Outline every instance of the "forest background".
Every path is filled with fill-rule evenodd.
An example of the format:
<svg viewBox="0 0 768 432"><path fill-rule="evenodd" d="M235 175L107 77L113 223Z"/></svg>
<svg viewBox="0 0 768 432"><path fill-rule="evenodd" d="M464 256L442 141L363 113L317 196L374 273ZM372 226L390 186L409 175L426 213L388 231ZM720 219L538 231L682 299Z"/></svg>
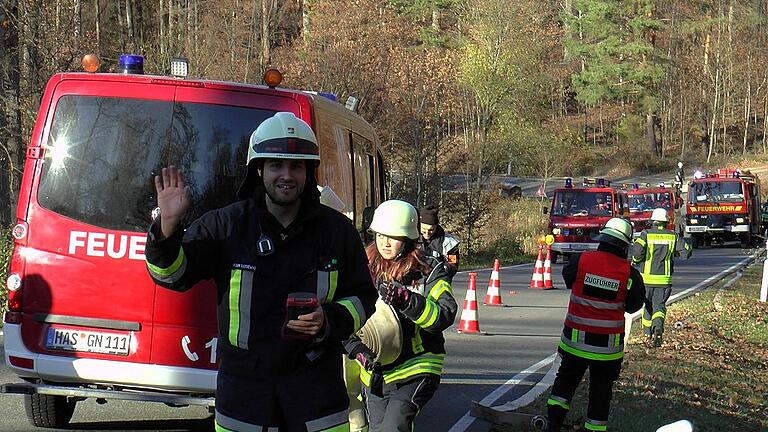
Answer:
<svg viewBox="0 0 768 432"><path fill-rule="evenodd" d="M619 175L671 171L679 159L692 165L764 158L768 145L768 0L139 0L1 0L0 5L0 223L12 224L25 150L45 83L55 72L79 70L82 54L99 53L105 71L113 69L120 53L144 54L147 73L168 74L171 57L188 57L192 77L260 83L263 71L270 66L283 70L287 87L335 93L341 101L352 95L361 101L357 111L377 129L387 160L389 197L404 198L418 205L439 204L444 224L459 234L470 253L507 247L521 251L531 239L505 237L498 224L511 229L525 222L540 230L539 203L510 204L488 181L491 175L536 176L546 181L554 176ZM445 179L458 174L465 180L459 190L445 190Z"/></svg>

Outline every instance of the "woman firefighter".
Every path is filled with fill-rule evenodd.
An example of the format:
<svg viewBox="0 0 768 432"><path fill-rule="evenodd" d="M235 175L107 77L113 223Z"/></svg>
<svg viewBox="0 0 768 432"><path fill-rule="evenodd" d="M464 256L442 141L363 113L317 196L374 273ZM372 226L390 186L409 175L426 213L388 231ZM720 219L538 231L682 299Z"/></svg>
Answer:
<svg viewBox="0 0 768 432"><path fill-rule="evenodd" d="M391 200L383 203L375 211L370 229L375 234L375 239L366 249L371 271L380 295L376 311L363 329L345 345L350 358L358 361L370 431L411 431L416 416L422 407L432 398L439 384L445 355L445 342L442 332L454 323L457 307L444 265L415 247L419 238L417 210L405 201Z"/></svg>

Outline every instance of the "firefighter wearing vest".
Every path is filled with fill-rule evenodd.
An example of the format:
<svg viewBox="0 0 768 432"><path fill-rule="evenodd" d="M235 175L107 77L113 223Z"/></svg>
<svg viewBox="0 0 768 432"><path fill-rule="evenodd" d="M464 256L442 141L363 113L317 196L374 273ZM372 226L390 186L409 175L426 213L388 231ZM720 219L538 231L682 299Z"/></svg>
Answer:
<svg viewBox="0 0 768 432"><path fill-rule="evenodd" d="M671 293L671 288L674 257L684 255L686 259L690 258L693 249L678 234L665 228L668 221L667 211L663 208L656 208L652 213L651 219L653 227L642 232L635 241L632 248L632 263L641 272L646 288L646 296L642 319L642 323L648 346L655 347L661 346L666 312L666 303Z"/></svg>
<svg viewBox="0 0 768 432"><path fill-rule="evenodd" d="M341 343L362 326L373 312L377 294L372 282L359 236L349 219L333 209L320 204L314 173L320 158L316 138L308 124L287 112L279 112L259 125L250 138L246 177L238 192L239 202L206 213L185 229L179 226L191 204L190 192L181 172L174 167L162 168L162 175L155 178L160 214L150 228L146 249L147 268L156 284L177 291L187 291L202 280L212 279L217 287L218 347L220 362L217 379L215 417L216 431L280 430L285 431L348 431L348 401L342 373ZM304 309L299 309L296 302L304 302ZM312 307L313 297L318 306Z"/></svg>
<svg viewBox="0 0 768 432"><path fill-rule="evenodd" d="M382 352L389 346L377 347L377 352L357 338L351 339L346 345L350 358L357 359L361 366L360 378L364 386L364 398L368 414L370 432L412 431L416 415L433 396L438 387L445 357L445 342L442 332L454 323L457 307L444 263L431 258L415 246L419 237L417 212L413 206L404 201L390 200L381 204L375 211L370 228L375 234L375 240L366 249L372 274L378 287L383 306L391 310L401 329L399 353L384 361ZM379 341L379 345L391 344L385 336L367 338Z"/></svg>
<svg viewBox="0 0 768 432"><path fill-rule="evenodd" d="M599 242L598 249L573 256L563 270L563 276L567 287L572 290L558 351L561 356L561 362L548 402L548 432L559 432L570 409L572 397L586 370L590 370L588 408L584 428L593 431L606 431L613 385L620 373L624 352L624 313L640 310L644 299L644 288L641 274L630 266L627 256L632 236L632 225L622 218L611 218L596 237Z"/></svg>

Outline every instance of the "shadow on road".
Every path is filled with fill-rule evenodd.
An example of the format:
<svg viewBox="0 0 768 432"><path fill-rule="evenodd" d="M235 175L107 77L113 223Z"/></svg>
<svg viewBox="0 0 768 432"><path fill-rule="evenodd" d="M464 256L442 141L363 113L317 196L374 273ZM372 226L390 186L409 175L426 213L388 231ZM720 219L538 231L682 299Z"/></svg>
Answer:
<svg viewBox="0 0 768 432"><path fill-rule="evenodd" d="M71 423L67 431L161 431L184 432L211 432L215 430L214 421L214 416L212 415L203 419L191 419L149 420L102 422L75 422Z"/></svg>

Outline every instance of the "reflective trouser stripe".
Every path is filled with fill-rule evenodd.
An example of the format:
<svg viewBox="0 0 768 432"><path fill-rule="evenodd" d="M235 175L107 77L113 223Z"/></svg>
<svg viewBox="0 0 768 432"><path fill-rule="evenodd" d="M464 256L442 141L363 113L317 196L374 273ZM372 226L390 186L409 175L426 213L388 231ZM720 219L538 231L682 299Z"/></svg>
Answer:
<svg viewBox="0 0 768 432"><path fill-rule="evenodd" d="M244 271L240 269L233 269L231 274L229 296L229 323L228 340L231 345L244 349L249 349L248 344L250 329L250 321L251 301L253 281L253 273L250 271Z"/></svg>
<svg viewBox="0 0 768 432"><path fill-rule="evenodd" d="M650 328L652 325L652 320L646 319L645 315L646 315L647 314L647 310L646 313L641 319L642 323L642 326L646 328Z"/></svg>
<svg viewBox="0 0 768 432"><path fill-rule="evenodd" d="M560 397L552 395L547 401L547 405L550 405L559 406L565 409L566 410L570 410L571 408L570 401Z"/></svg>
<svg viewBox="0 0 768 432"><path fill-rule="evenodd" d="M166 268L156 266L146 261L147 268L151 275L158 281L166 283L174 283L181 279L186 270L187 264L186 257L182 248L180 248L178 256L170 266Z"/></svg>
<svg viewBox="0 0 768 432"><path fill-rule="evenodd" d="M278 432L278 427L265 426L252 424L232 418L222 414L218 410L215 413L215 428L216 432Z"/></svg>
<svg viewBox="0 0 768 432"><path fill-rule="evenodd" d="M607 421L601 421L587 418L584 425L586 430L597 431L607 431Z"/></svg>
<svg viewBox="0 0 768 432"><path fill-rule="evenodd" d="M347 432L350 430L348 418L349 418L349 414L348 410L344 410L315 420L308 421L306 422L307 432L317 432L321 431L332 432L339 432L343 431Z"/></svg>
<svg viewBox="0 0 768 432"><path fill-rule="evenodd" d="M660 318L663 320L664 320L666 316L665 312L661 311L656 311L652 316L652 320L655 319Z"/></svg>

